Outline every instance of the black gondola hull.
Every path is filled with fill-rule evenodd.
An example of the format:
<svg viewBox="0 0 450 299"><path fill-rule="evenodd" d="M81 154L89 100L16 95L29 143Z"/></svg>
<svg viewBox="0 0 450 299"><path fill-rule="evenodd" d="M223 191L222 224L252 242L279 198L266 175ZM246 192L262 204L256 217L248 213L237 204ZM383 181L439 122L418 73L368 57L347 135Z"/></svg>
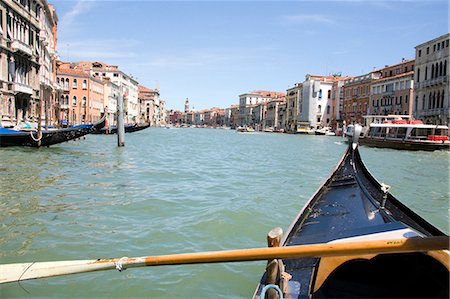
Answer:
<svg viewBox="0 0 450 299"><path fill-rule="evenodd" d="M49 146L68 141L80 138L96 131L105 126L105 119L104 117L96 123L76 126L62 129L50 130L41 130L41 137L36 130L24 131L26 130L14 130L4 129L0 130L0 147L19 146L35 147L44 146Z"/></svg>
<svg viewBox="0 0 450 299"><path fill-rule="evenodd" d="M143 130L148 128L151 126L148 124L144 125L132 125L126 126L124 127L125 131L125 133L131 133ZM92 133L93 134L117 134L117 127L115 126L114 126L107 128L103 128L99 130Z"/></svg>
<svg viewBox="0 0 450 299"><path fill-rule="evenodd" d="M404 205L388 192L384 192L380 183L372 176L364 165L359 154L358 148L354 149L350 145L334 172L316 192L303 208L284 236L282 246L317 244L333 242L347 242L361 240L388 239L418 236L423 237L445 235L443 233ZM448 270L444 265L428 255L419 252L407 255L384 254L361 257L350 257L346 260L313 258L293 259L283 260L286 270L292 277L288 284L288 296L295 298L379 298L413 297L424 298L437 298L448 296ZM381 268L391 265L403 268L383 274ZM258 298L265 283L264 275L253 298ZM420 267L430 267L430 274L422 270L418 271ZM422 280L427 284L410 283ZM395 284L385 282L395 278ZM448 251L442 254L448 256ZM332 269L328 274L327 269Z"/></svg>

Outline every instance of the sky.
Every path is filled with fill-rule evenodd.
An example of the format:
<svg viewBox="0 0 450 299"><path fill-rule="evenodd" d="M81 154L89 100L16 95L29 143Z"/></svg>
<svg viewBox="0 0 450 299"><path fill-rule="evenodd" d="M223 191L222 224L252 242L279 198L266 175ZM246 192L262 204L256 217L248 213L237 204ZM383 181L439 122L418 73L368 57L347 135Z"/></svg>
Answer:
<svg viewBox="0 0 450 299"><path fill-rule="evenodd" d="M141 85L150 88L159 88L161 98L166 101L166 108L184 110L184 100L189 97L191 109L224 108L239 102L239 95L254 90L268 90L284 92L298 82L303 82L306 74L326 75L338 73L357 76L367 73L374 69L401 62L402 58L411 59L415 57L415 46L449 32L449 4L447 0L389 0L367 1L359 0L293 1L165 1L48 0L55 7L59 19L57 50L62 61L100 61L110 64L118 65L121 70L137 79Z"/></svg>

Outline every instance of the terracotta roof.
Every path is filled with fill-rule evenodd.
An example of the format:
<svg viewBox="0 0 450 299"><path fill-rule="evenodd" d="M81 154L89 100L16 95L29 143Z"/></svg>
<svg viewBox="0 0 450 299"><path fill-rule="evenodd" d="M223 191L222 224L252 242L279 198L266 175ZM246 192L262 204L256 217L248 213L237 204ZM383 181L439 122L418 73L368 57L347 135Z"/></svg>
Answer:
<svg viewBox="0 0 450 299"><path fill-rule="evenodd" d="M76 69L64 68L57 71L58 76L59 75L62 74L71 75L75 75L87 77L91 76L87 73L83 71Z"/></svg>
<svg viewBox="0 0 450 299"><path fill-rule="evenodd" d="M146 87L139 85L138 87L138 91L141 92L154 92L154 90L152 89L150 89Z"/></svg>
<svg viewBox="0 0 450 299"><path fill-rule="evenodd" d="M414 71L409 71L409 72L398 74L394 76L386 77L378 79L377 79L371 84L374 84L379 82L388 81L394 79L400 78L402 77L414 75Z"/></svg>
<svg viewBox="0 0 450 299"><path fill-rule="evenodd" d="M258 94L262 96L271 97L280 97L285 96L285 93L281 92L272 91L260 90L256 90L251 92L251 93Z"/></svg>

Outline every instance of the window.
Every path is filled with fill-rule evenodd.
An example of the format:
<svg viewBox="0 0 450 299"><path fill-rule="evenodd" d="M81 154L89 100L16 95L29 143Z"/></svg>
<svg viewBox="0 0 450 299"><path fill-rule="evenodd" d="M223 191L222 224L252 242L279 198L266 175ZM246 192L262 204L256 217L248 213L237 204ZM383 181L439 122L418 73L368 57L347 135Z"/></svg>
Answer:
<svg viewBox="0 0 450 299"><path fill-rule="evenodd" d="M420 82L420 68L418 68L417 71L417 82Z"/></svg>
<svg viewBox="0 0 450 299"><path fill-rule="evenodd" d="M72 86L72 88L75 88L76 90L77 86L77 79L73 79Z"/></svg>
<svg viewBox="0 0 450 299"><path fill-rule="evenodd" d="M421 50L418 50L418 57L421 57Z"/></svg>
<svg viewBox="0 0 450 299"><path fill-rule="evenodd" d="M330 99L331 97L331 90L328 90L327 94L327 98Z"/></svg>
<svg viewBox="0 0 450 299"><path fill-rule="evenodd" d="M434 77L434 64L432 64L431 73L431 79L435 78Z"/></svg>
<svg viewBox="0 0 450 299"><path fill-rule="evenodd" d="M114 77L118 77L119 76L118 73L114 73L113 75Z"/></svg>
<svg viewBox="0 0 450 299"><path fill-rule="evenodd" d="M440 43L438 43L437 45L437 49L439 52L440 48Z"/></svg>
<svg viewBox="0 0 450 299"><path fill-rule="evenodd" d="M436 50L436 44L434 44L433 47L433 52L437 51Z"/></svg>
<svg viewBox="0 0 450 299"><path fill-rule="evenodd" d="M426 53L428 56L429 52L429 47L427 47Z"/></svg>
<svg viewBox="0 0 450 299"><path fill-rule="evenodd" d="M425 76L424 80L427 80L427 77L428 69L426 65L425 72Z"/></svg>
<svg viewBox="0 0 450 299"><path fill-rule="evenodd" d="M447 74L447 60L444 61L443 72L443 76L446 76Z"/></svg>
<svg viewBox="0 0 450 299"><path fill-rule="evenodd" d="M0 10L0 34L3 34L1 35L5 34L3 32L3 10Z"/></svg>
<svg viewBox="0 0 450 299"><path fill-rule="evenodd" d="M439 64L439 76L442 76L443 74L443 65L442 60Z"/></svg>
<svg viewBox="0 0 450 299"><path fill-rule="evenodd" d="M82 88L85 89L87 89L87 80L83 80L82 84Z"/></svg>
<svg viewBox="0 0 450 299"><path fill-rule="evenodd" d="M320 89L319 92L319 99L323 98L322 97L322 89Z"/></svg>
<svg viewBox="0 0 450 299"><path fill-rule="evenodd" d="M330 107L331 106L327 105L327 114L330 114Z"/></svg>
<svg viewBox="0 0 450 299"><path fill-rule="evenodd" d="M85 106L86 106L86 98L87 97L83 96L82 101L82 105Z"/></svg>
<svg viewBox="0 0 450 299"><path fill-rule="evenodd" d="M72 105L75 106L77 105L77 97L75 96L73 96L72 101Z"/></svg>
<svg viewBox="0 0 450 299"><path fill-rule="evenodd" d="M447 38L446 43L446 47L449 47L449 40Z"/></svg>
<svg viewBox="0 0 450 299"><path fill-rule="evenodd" d="M408 102L408 95L405 95L405 104L409 103Z"/></svg>

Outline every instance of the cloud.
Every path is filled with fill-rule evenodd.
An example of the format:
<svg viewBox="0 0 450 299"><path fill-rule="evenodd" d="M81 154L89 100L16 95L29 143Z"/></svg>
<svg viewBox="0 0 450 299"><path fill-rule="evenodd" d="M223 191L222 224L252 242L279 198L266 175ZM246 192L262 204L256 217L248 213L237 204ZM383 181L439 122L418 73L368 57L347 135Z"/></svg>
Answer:
<svg viewBox="0 0 450 299"><path fill-rule="evenodd" d="M161 53L153 53L142 59L136 67L150 67L164 69L164 68L173 69L188 69L194 67L199 68L214 68L220 66L229 66L237 63L241 65L247 63L266 57L268 52L274 51L274 48L270 47L260 47L255 49L241 48L199 48L186 51L181 56L177 53L171 53L167 52ZM147 58L152 56L156 58Z"/></svg>
<svg viewBox="0 0 450 299"><path fill-rule="evenodd" d="M332 24L336 23L328 16L319 14L298 14L296 15L292 15L284 16L283 19L289 23L297 24L300 23L317 23L328 24Z"/></svg>
<svg viewBox="0 0 450 299"><path fill-rule="evenodd" d="M139 41L128 39L88 39L86 40L72 40L68 41L62 40L58 42L58 51L65 59L72 60L101 60L99 61L107 60L112 58L119 59L134 58L138 56L134 50L139 46Z"/></svg>
<svg viewBox="0 0 450 299"><path fill-rule="evenodd" d="M75 21L78 16L91 9L95 1L78 0L71 10L64 15L61 19L61 25L66 26L70 26Z"/></svg>

